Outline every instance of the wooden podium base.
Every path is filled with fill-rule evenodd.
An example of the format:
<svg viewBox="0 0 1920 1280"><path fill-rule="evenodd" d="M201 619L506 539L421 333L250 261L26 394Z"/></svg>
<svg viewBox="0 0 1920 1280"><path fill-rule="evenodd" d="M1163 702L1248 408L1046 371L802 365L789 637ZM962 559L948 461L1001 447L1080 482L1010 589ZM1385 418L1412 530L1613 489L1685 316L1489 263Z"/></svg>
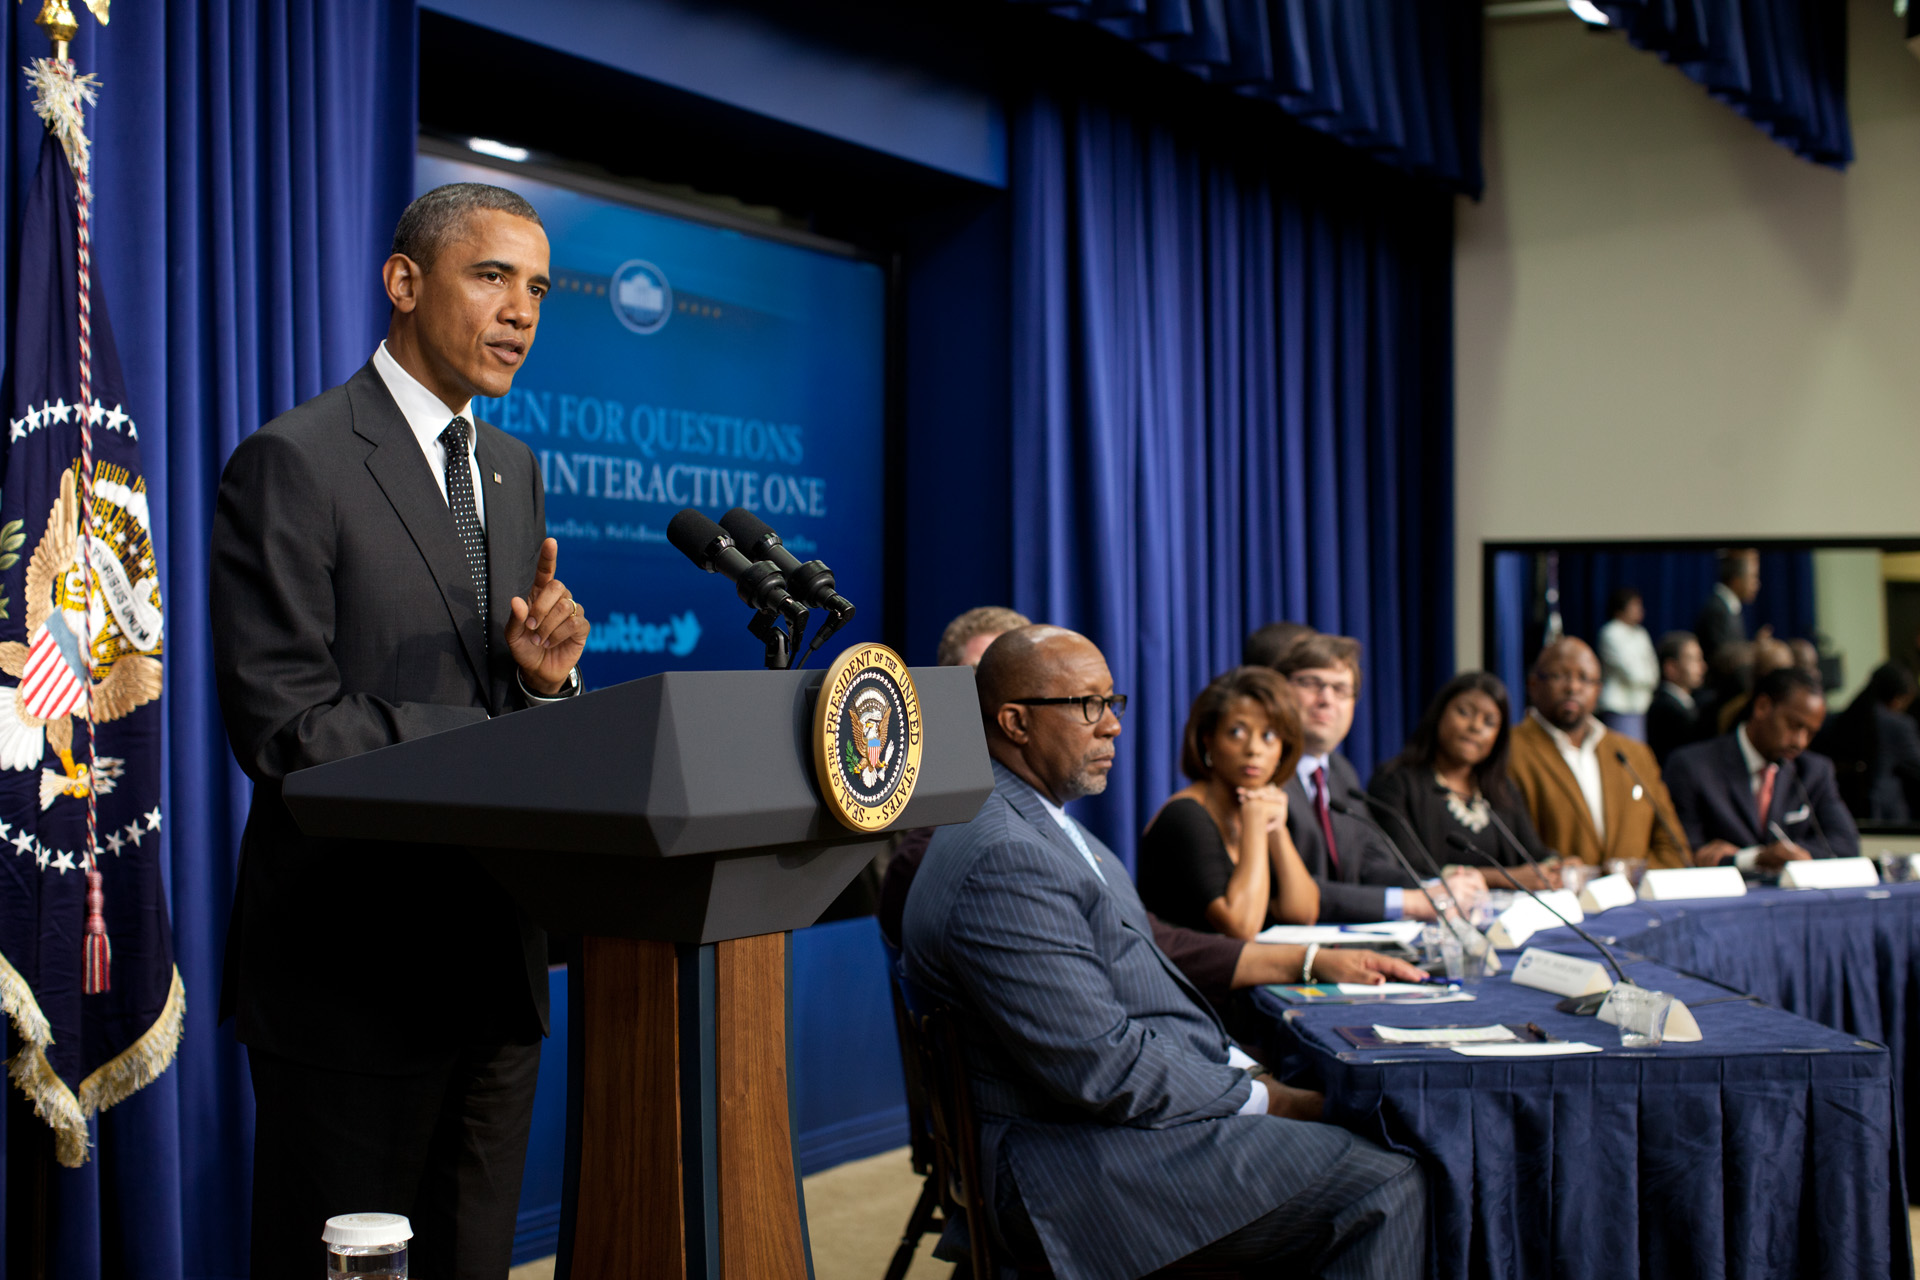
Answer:
<svg viewBox="0 0 1920 1280"><path fill-rule="evenodd" d="M567 1168L557 1273L560 1280L648 1280L682 1276L734 1280L809 1280L811 1274L790 1127L787 1040L788 934L776 933L700 945L595 937L583 938L579 959L569 967L570 1016Z"/></svg>

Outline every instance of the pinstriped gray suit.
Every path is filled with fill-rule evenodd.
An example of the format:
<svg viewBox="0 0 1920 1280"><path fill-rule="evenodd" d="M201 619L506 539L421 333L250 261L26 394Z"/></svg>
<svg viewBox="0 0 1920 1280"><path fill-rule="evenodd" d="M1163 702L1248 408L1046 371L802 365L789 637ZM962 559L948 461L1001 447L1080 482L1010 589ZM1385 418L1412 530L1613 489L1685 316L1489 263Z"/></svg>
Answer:
<svg viewBox="0 0 1920 1280"><path fill-rule="evenodd" d="M902 936L908 977L957 1012L982 1131L982 1172L1009 1169L1053 1270L1065 1280L1123 1280L1157 1269L1297 1201L1303 1213L1323 1218L1297 1256L1334 1277L1417 1275L1424 1241L1424 1187L1403 1158L1388 1156L1336 1127L1235 1114L1251 1095L1248 1075L1227 1064L1228 1037L1208 1005L1153 943L1148 917L1122 864L1091 833L1082 833L1100 861L1104 883L1046 812L1035 790L996 761L996 791L971 823L937 832L907 902Z"/></svg>

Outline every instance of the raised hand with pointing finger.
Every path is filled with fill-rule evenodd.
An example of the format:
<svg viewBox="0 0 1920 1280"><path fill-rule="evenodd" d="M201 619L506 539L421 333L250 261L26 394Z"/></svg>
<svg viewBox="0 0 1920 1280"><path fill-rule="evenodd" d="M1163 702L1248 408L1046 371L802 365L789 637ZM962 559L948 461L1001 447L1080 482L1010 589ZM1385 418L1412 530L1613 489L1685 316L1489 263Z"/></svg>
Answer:
<svg viewBox="0 0 1920 1280"><path fill-rule="evenodd" d="M590 630L584 611L554 574L557 566L557 540L548 537L541 545L535 575L526 597L514 596L505 629L505 639L529 692L548 698L560 692L577 663Z"/></svg>

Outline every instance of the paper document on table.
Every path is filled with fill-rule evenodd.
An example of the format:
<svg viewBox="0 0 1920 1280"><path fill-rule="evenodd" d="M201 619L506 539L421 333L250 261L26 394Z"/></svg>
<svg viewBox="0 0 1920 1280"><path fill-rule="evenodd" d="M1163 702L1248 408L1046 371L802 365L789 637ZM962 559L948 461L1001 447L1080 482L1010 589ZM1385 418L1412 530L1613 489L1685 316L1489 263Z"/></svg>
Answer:
<svg viewBox="0 0 1920 1280"><path fill-rule="evenodd" d="M1527 1042L1506 1044L1452 1045L1451 1050L1457 1054L1479 1057L1529 1057L1597 1053L1602 1052L1601 1046L1580 1042L1557 1042Z"/></svg>
<svg viewBox="0 0 1920 1280"><path fill-rule="evenodd" d="M1449 1027L1403 1028L1374 1024L1372 1029L1381 1040L1397 1044L1451 1044L1505 1042L1516 1042L1520 1039L1508 1027L1498 1024L1476 1027Z"/></svg>
<svg viewBox="0 0 1920 1280"><path fill-rule="evenodd" d="M1254 940L1259 942L1295 945L1362 945L1380 942L1391 942L1410 947L1419 939L1423 926L1421 921L1387 921L1367 924L1339 925L1274 925L1259 933Z"/></svg>
<svg viewBox="0 0 1920 1280"><path fill-rule="evenodd" d="M1424 922L1416 920L1402 920L1344 926L1348 933L1381 937L1389 939L1403 946L1410 947L1419 940L1425 926Z"/></svg>
<svg viewBox="0 0 1920 1280"><path fill-rule="evenodd" d="M1386 996L1414 994L1431 995L1444 994L1447 989L1430 984L1384 982L1378 984L1341 983L1335 985L1342 995L1363 995Z"/></svg>
<svg viewBox="0 0 1920 1280"><path fill-rule="evenodd" d="M1306 945L1315 944L1328 945L1353 941L1352 935L1339 925L1274 925L1256 935L1255 941L1270 944Z"/></svg>

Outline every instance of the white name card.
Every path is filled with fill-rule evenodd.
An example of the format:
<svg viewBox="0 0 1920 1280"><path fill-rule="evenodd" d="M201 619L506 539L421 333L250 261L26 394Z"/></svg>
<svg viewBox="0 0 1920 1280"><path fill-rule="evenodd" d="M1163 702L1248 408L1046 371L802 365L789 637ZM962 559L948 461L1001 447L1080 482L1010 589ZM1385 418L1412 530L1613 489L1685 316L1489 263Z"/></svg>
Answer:
<svg viewBox="0 0 1920 1280"><path fill-rule="evenodd" d="M1539 901L1523 893L1516 894L1507 910L1499 914L1487 933L1488 938L1500 949L1516 949L1537 931L1559 927L1568 922L1579 923L1584 919L1584 914L1571 892L1560 890L1542 893Z"/></svg>
<svg viewBox="0 0 1920 1280"><path fill-rule="evenodd" d="M1565 997L1576 997L1610 990L1613 984L1607 969L1602 964L1535 948L1528 948L1515 966L1511 979L1514 984L1529 987Z"/></svg>
<svg viewBox="0 0 1920 1280"><path fill-rule="evenodd" d="M1586 913L1576 894L1566 890L1547 890L1540 893L1540 897L1567 922L1578 924L1584 921Z"/></svg>
<svg viewBox="0 0 1920 1280"><path fill-rule="evenodd" d="M1623 874L1612 874L1589 881L1582 889L1579 898L1581 906L1589 913L1597 914L1620 906L1629 905L1636 900L1635 890L1629 878Z"/></svg>
<svg viewBox="0 0 1920 1280"><path fill-rule="evenodd" d="M1676 998L1669 1006L1662 1034L1663 1041L1670 1041L1688 1043L1701 1041L1703 1037L1697 1022L1686 1005ZM1600 1021L1619 1026L1611 994L1596 1013Z"/></svg>
<svg viewBox="0 0 1920 1280"><path fill-rule="evenodd" d="M1779 882L1781 887L1797 889L1831 889L1855 887L1875 887L1881 882L1878 868L1872 859L1865 857L1818 859L1788 862L1783 866Z"/></svg>
<svg viewBox="0 0 1920 1280"><path fill-rule="evenodd" d="M1689 899L1743 896L1746 892L1745 880L1738 868L1731 866L1666 869L1649 869L1643 876L1638 892L1639 899L1660 901Z"/></svg>

